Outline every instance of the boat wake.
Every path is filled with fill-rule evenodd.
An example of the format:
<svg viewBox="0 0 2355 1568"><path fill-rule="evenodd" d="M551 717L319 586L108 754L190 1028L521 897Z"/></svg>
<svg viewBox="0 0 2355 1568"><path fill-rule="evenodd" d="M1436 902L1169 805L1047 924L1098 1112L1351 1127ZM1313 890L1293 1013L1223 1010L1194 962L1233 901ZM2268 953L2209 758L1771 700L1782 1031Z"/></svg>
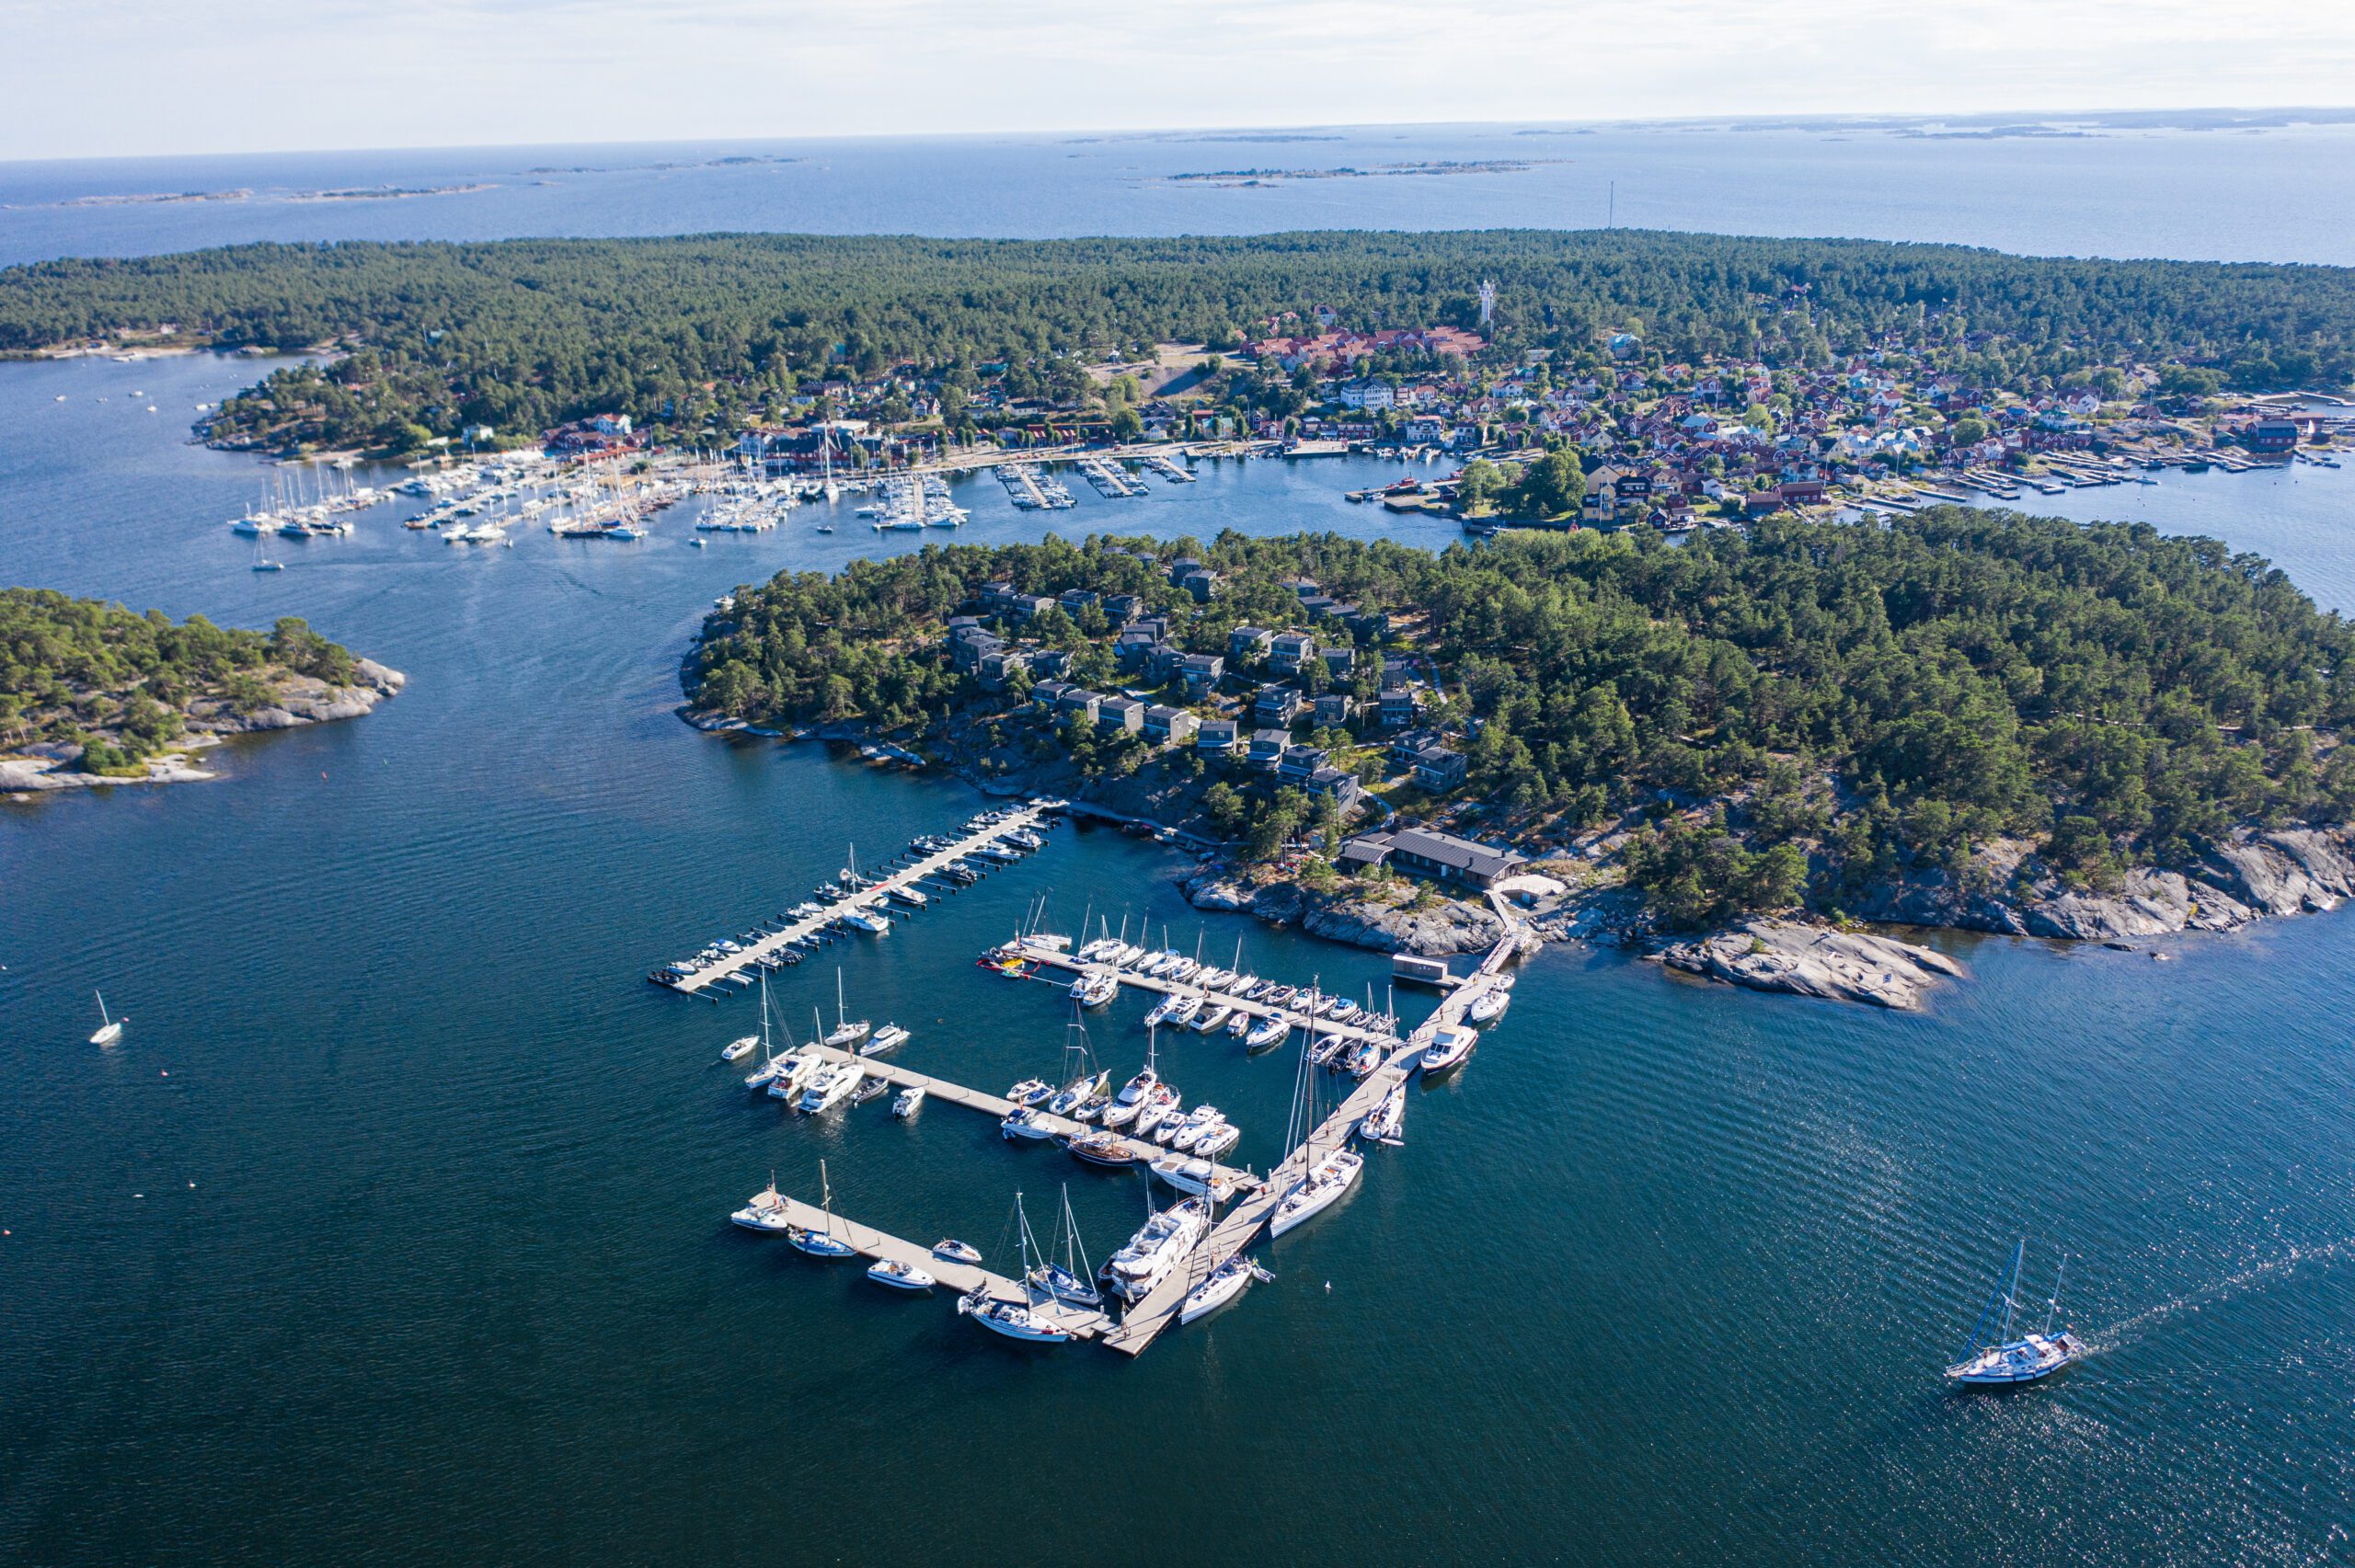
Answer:
<svg viewBox="0 0 2355 1568"><path fill-rule="evenodd" d="M2138 1342L2153 1330L2178 1317L2199 1312L2254 1290L2269 1288L2303 1267L2328 1266L2355 1255L2355 1242L2338 1241L2313 1246L2291 1246L2282 1255L2250 1265L2211 1284L2186 1292L2106 1327L2084 1333L2087 1356L2102 1355Z"/></svg>

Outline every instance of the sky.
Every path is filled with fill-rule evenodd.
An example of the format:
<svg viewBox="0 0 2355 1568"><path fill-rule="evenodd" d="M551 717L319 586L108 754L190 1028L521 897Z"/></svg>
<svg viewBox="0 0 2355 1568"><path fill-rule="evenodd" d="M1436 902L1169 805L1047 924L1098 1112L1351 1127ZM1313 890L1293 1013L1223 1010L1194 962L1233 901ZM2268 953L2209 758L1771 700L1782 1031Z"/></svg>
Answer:
<svg viewBox="0 0 2355 1568"><path fill-rule="evenodd" d="M2326 106L2355 102L2355 3L2270 6L2211 0L1179 0L1137 6L1111 0L0 0L0 159L355 148L1499 120L1543 121L1747 115Z"/></svg>

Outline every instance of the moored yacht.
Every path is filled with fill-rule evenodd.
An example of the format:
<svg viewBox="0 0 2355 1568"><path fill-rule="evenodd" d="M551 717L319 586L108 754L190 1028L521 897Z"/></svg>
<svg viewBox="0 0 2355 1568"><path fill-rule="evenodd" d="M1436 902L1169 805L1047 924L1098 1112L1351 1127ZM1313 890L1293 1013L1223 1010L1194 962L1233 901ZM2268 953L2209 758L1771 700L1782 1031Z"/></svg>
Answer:
<svg viewBox="0 0 2355 1568"><path fill-rule="evenodd" d="M1255 1278L1273 1278L1240 1252L1218 1265L1185 1299L1179 1310L1180 1325L1190 1323L1213 1313L1237 1298Z"/></svg>
<svg viewBox="0 0 2355 1568"><path fill-rule="evenodd" d="M1503 1016L1511 1000L1510 992L1502 989L1489 989L1473 1001L1466 1013L1467 1019L1474 1024L1487 1024Z"/></svg>
<svg viewBox="0 0 2355 1568"><path fill-rule="evenodd" d="M1255 1024L1244 1037L1247 1048L1255 1052L1269 1048L1281 1043L1290 1035L1292 1024L1281 1015L1272 1015Z"/></svg>
<svg viewBox="0 0 2355 1568"><path fill-rule="evenodd" d="M832 1260L844 1259L856 1255L856 1250L850 1243L834 1233L835 1223L831 1213L831 1189L824 1162L821 1160L821 1192L824 1219L822 1229L814 1230L804 1227L788 1226L786 1233L789 1244L808 1254Z"/></svg>
<svg viewBox="0 0 2355 1568"><path fill-rule="evenodd" d="M1239 1190L1235 1181L1222 1173L1213 1161L1198 1157L1167 1156L1151 1162L1151 1173L1181 1192L1207 1196L1216 1202L1224 1202Z"/></svg>
<svg viewBox="0 0 2355 1568"><path fill-rule="evenodd" d="M790 1228L787 1204L778 1192L773 1175L769 1186L764 1191L755 1195L741 1207L730 1215L730 1222L741 1228L767 1233L782 1233Z"/></svg>
<svg viewBox="0 0 2355 1568"><path fill-rule="evenodd" d="M128 1021L127 1017L114 1018L109 1016L104 1003L102 992L95 992L101 1013L101 1026L89 1038L89 1043L96 1046L107 1046L117 1042L121 1036Z"/></svg>
<svg viewBox="0 0 2355 1568"><path fill-rule="evenodd" d="M1066 1146L1070 1153L1086 1162L1107 1168L1119 1169L1131 1167L1141 1162L1141 1157L1129 1147L1127 1140L1116 1132L1097 1130L1072 1139Z"/></svg>
<svg viewBox="0 0 2355 1568"><path fill-rule="evenodd" d="M1183 1262L1210 1227L1210 1208L1206 1198L1194 1195L1153 1216L1106 1265L1104 1275L1113 1292L1131 1303L1142 1299Z"/></svg>
<svg viewBox="0 0 2355 1568"><path fill-rule="evenodd" d="M1033 1078L1019 1082L1008 1090L1005 1097L1017 1106L1036 1105L1053 1094L1053 1086L1041 1080Z"/></svg>
<svg viewBox="0 0 2355 1568"><path fill-rule="evenodd" d="M1019 1139L1042 1140L1054 1136L1055 1127L1048 1114L1036 1106L1021 1106L1001 1120L1001 1136L1009 1140Z"/></svg>
<svg viewBox="0 0 2355 1568"><path fill-rule="evenodd" d="M1311 1164L1306 1173L1280 1201L1269 1221L1269 1235L1279 1237L1327 1208L1349 1190L1363 1168L1363 1157L1353 1150L1342 1147L1330 1151Z"/></svg>
<svg viewBox="0 0 2355 1568"><path fill-rule="evenodd" d="M894 1118L905 1120L912 1117L920 1107L926 1095L926 1087L921 1083L903 1087L894 1100L890 1113Z"/></svg>
<svg viewBox="0 0 2355 1568"><path fill-rule="evenodd" d="M1477 1042L1477 1035L1472 1030L1461 1027L1438 1029L1431 1043L1418 1059L1420 1070L1426 1077L1435 1077L1453 1070L1461 1066Z"/></svg>
<svg viewBox="0 0 2355 1568"><path fill-rule="evenodd" d="M1376 1106L1359 1121L1360 1134L1372 1141L1389 1143L1397 1141L1403 1123L1405 1087L1403 1080L1390 1091Z"/></svg>
<svg viewBox="0 0 2355 1568"><path fill-rule="evenodd" d="M919 1292L930 1289L936 1282L935 1276L920 1268L900 1260L879 1260L867 1270L867 1276L875 1283L903 1291Z"/></svg>
<svg viewBox="0 0 2355 1568"><path fill-rule="evenodd" d="M858 1089L865 1077L863 1070L856 1060L834 1062L821 1068L803 1090L797 1105L801 1112L811 1114L821 1113L839 1104Z"/></svg>
<svg viewBox="0 0 2355 1568"><path fill-rule="evenodd" d="M863 1057L874 1057L894 1050L912 1037L909 1030L893 1023L887 1023L879 1028L864 1043L858 1047L858 1054Z"/></svg>

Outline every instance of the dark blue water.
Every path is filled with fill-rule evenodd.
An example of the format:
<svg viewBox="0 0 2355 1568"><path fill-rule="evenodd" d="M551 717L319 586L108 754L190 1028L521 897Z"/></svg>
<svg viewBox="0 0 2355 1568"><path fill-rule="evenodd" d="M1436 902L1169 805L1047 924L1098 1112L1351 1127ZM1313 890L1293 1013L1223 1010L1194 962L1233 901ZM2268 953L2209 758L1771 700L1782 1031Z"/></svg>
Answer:
<svg viewBox="0 0 2355 1568"><path fill-rule="evenodd" d="M2308 126L2257 131L2124 131L2054 139L1934 140L1867 131L1489 126L1343 127L1275 142L1168 137L961 137L248 155L0 164L0 264L66 256L152 254L243 241L656 235L740 230L1036 237L1089 235L1246 234L1304 228L1639 227L1763 235L1953 241L2027 253L2355 263L2345 214L2355 208L2355 127ZM1520 170L1291 181L1237 189L1169 177L1220 170L1363 168L1435 161L1527 164ZM236 200L92 206L83 199L188 192L248 192ZM381 187L417 190L484 188L394 200L317 201L308 193ZM729 155L788 161L715 165Z"/></svg>
<svg viewBox="0 0 2355 1568"><path fill-rule="evenodd" d="M962 819L976 799L958 784L880 775L817 750L700 737L670 716L679 650L712 596L787 566L833 567L875 537L788 528L693 551L676 518L638 547L521 536L514 551L459 552L369 513L352 539L288 545L289 571L258 578L225 526L256 487L252 463L182 444L186 411L252 369L190 360L0 369L0 576L251 625L291 612L412 675L409 691L369 719L232 747L224 782L0 807L0 1562L894 1561L945 1554L1194 1560L1236 1547L1275 1560L2311 1563L2344 1551L2355 1332L2349 1317L2355 922L2342 914L2169 945L2177 958L1957 940L1975 977L1911 1018L1700 986L1614 954L1549 951L1461 1081L1411 1101L1404 1149L1380 1150L1347 1206L1263 1251L1279 1280L1131 1364L1087 1346L1028 1355L724 1223L765 1180L812 1196L823 1157L844 1211L912 1235L997 1243L1017 1189L1046 1211L1066 1181L1091 1253L1115 1247L1143 1213L1143 1190L936 1104L906 1128L873 1104L813 1125L747 1098L712 1057L752 1015L655 992L645 967L784 907L842 864ZM1091 906L1269 972L1362 988L1381 959L1183 907L1164 850L1066 827L1044 853L877 943L836 950L854 1005L913 1027L909 1063L991 1087L1052 1067L1063 1033L1055 992L994 979L971 962L1040 895L1065 928ZM2026 1396L1957 1399L1936 1379L2014 1236L2072 1252L2072 1313L2102 1354ZM1086 495L1057 525L1450 533L1337 499L1371 467L1254 463L1125 505ZM2131 497L2274 555L2339 603L2346 478L2310 471L2279 483L2218 475ZM1163 1059L1172 1079L1242 1120L1255 1163L1278 1151L1290 1069L1187 1035ZM1132 1070L1144 1043L1131 1002L1090 1024L1109 1065ZM833 1003L832 960L777 985L787 1018ZM985 484L967 538L1036 537ZM118 1050L86 1047L98 985L132 1024Z"/></svg>

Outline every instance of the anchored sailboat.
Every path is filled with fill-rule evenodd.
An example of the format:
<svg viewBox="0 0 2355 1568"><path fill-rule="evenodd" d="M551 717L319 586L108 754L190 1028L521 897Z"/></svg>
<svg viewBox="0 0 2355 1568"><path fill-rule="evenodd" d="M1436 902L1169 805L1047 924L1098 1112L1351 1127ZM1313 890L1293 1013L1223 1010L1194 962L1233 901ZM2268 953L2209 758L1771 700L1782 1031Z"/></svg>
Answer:
<svg viewBox="0 0 2355 1568"><path fill-rule="evenodd" d="M101 1013L101 1027L89 1037L89 1043L98 1046L107 1046L117 1042L121 1036L128 1021L127 1015L120 1019L109 1017L103 1000L102 992L95 992Z"/></svg>

